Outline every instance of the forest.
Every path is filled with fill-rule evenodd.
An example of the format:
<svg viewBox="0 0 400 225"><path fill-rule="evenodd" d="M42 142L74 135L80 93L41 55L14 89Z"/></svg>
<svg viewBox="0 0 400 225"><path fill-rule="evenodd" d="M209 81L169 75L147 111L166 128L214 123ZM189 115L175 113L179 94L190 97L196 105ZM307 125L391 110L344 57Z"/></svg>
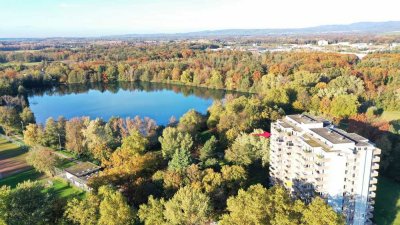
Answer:
<svg viewBox="0 0 400 225"><path fill-rule="evenodd" d="M400 183L400 120L388 120L381 116L386 112L400 111L400 54L387 52L369 54L361 59L349 54L314 52L283 52L259 54L242 51L212 51L207 45L166 43L162 44L111 45L89 45L77 48L48 48L32 51L0 51L0 123L3 134L23 133L24 142L31 147L29 161L37 170L52 176L54 167L59 161L51 149L63 148L79 159L93 162L104 168L99 175L89 180L89 185L93 190L83 199L72 199L58 204L52 192L41 193L42 184L35 182L20 183L15 189L3 186L0 190L0 225L2 220L7 224L18 224L18 219L27 218L27 224L44 224L48 223L69 224L207 224L217 220L221 224L343 224L343 218L337 214L321 199L317 197L309 204L292 199L282 187L270 187L268 180L269 139L255 135L269 130L270 123L286 114L306 112L330 118L336 125L369 138L382 150L381 174ZM172 119L167 126L160 126L150 118L124 118L114 117L107 121L85 117L68 119L61 118L49 118L45 124L37 124L26 97L32 87L59 87L71 92L67 87L76 83L111 84L119 81L163 83L203 87L210 90L219 89L251 93L240 97L229 96L223 101L215 100L205 116L191 109L178 120ZM31 193L29 201L40 201L35 208L23 208L18 202L25 193ZM41 159L37 154L49 156Z"/></svg>

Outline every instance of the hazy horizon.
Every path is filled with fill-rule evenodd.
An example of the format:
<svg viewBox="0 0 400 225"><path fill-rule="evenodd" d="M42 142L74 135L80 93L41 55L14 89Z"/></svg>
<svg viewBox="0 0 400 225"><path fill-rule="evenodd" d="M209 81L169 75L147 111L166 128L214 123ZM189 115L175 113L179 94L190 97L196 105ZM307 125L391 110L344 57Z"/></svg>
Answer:
<svg viewBox="0 0 400 225"><path fill-rule="evenodd" d="M116 0L111 2L104 0L38 0L34 1L24 0L0 0L2 7L0 15L0 38L81 37L88 37L114 35L135 34L180 33L210 30L241 29L271 29L300 28L324 25L349 24L360 22L371 22L400 21L400 15L397 11L397 7L387 7L394 4L391 0L381 0L379 4L369 4L364 1L352 1L338 0L328 6L316 0L309 0L305 2L293 2L286 0L267 2L260 0L213 0L172 0L168 1L156 0Z"/></svg>

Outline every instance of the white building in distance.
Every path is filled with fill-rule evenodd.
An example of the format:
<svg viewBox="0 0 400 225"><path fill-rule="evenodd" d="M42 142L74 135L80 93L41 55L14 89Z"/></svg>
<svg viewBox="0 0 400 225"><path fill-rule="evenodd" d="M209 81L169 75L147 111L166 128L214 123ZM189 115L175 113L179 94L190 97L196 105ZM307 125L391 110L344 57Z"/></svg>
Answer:
<svg viewBox="0 0 400 225"><path fill-rule="evenodd" d="M380 158L380 149L376 148L368 139L354 133L348 133L331 125L329 121L308 115L302 114L300 115L289 115L282 119L278 120L271 125L270 168L270 177L273 184L281 184L291 191L291 194L308 202L316 195L323 197L332 208L346 217L346 224L359 225L372 224L373 210Z"/></svg>
<svg viewBox="0 0 400 225"><path fill-rule="evenodd" d="M326 40L320 40L317 42L318 46L325 46L329 45L329 42Z"/></svg>

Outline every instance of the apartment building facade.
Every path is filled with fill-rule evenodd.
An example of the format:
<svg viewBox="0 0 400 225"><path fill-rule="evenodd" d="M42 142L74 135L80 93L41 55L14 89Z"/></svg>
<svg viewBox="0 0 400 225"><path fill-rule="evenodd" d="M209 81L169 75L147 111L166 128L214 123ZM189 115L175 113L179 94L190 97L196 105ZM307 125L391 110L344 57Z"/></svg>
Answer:
<svg viewBox="0 0 400 225"><path fill-rule="evenodd" d="M377 148L367 139L354 133L349 133L334 126L328 121L320 118L304 114L289 115L271 124L270 153L270 177L273 184L282 184L295 196L308 202L316 195L321 196L338 212L345 216L347 224L357 225L372 224L371 220L373 216L374 202L381 151Z"/></svg>

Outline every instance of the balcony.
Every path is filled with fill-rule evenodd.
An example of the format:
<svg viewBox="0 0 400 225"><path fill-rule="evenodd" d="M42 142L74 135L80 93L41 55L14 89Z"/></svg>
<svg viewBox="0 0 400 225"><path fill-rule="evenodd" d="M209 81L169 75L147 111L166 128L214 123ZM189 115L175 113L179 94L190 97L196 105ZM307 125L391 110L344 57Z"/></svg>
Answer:
<svg viewBox="0 0 400 225"><path fill-rule="evenodd" d="M315 178L314 180L316 181L314 181L317 186L321 186L325 183L324 182L321 178Z"/></svg>
<svg viewBox="0 0 400 225"><path fill-rule="evenodd" d="M373 163L372 168L371 166L372 170L379 170L379 168L380 168L378 163Z"/></svg>
<svg viewBox="0 0 400 225"><path fill-rule="evenodd" d="M316 185L315 187L315 191L318 192L324 192L323 186L321 185Z"/></svg>
<svg viewBox="0 0 400 225"><path fill-rule="evenodd" d="M369 212L373 212L374 210L374 206L371 205L369 206L368 207Z"/></svg>
<svg viewBox="0 0 400 225"><path fill-rule="evenodd" d="M381 153L381 149L374 149L373 154L376 155L380 155Z"/></svg>
<svg viewBox="0 0 400 225"><path fill-rule="evenodd" d="M317 171L318 170L325 169L328 167L323 163L319 163L317 162L315 163Z"/></svg>
<svg viewBox="0 0 400 225"><path fill-rule="evenodd" d="M370 181L370 184L377 184L377 182L378 182L376 178L372 178Z"/></svg>
<svg viewBox="0 0 400 225"><path fill-rule="evenodd" d="M369 191L376 191L377 187L377 186L373 184L369 186Z"/></svg>
<svg viewBox="0 0 400 225"><path fill-rule="evenodd" d="M380 157L378 156L374 156L372 161L375 163L379 163L380 161Z"/></svg>
<svg viewBox="0 0 400 225"><path fill-rule="evenodd" d="M371 198L375 198L376 197L376 193L374 192L369 192L369 197Z"/></svg>
<svg viewBox="0 0 400 225"><path fill-rule="evenodd" d="M378 172L377 171L373 171L371 174L371 177L378 177Z"/></svg>
<svg viewBox="0 0 400 225"><path fill-rule="evenodd" d="M368 200L369 204L371 205L375 205L375 200L371 198L369 199Z"/></svg>

